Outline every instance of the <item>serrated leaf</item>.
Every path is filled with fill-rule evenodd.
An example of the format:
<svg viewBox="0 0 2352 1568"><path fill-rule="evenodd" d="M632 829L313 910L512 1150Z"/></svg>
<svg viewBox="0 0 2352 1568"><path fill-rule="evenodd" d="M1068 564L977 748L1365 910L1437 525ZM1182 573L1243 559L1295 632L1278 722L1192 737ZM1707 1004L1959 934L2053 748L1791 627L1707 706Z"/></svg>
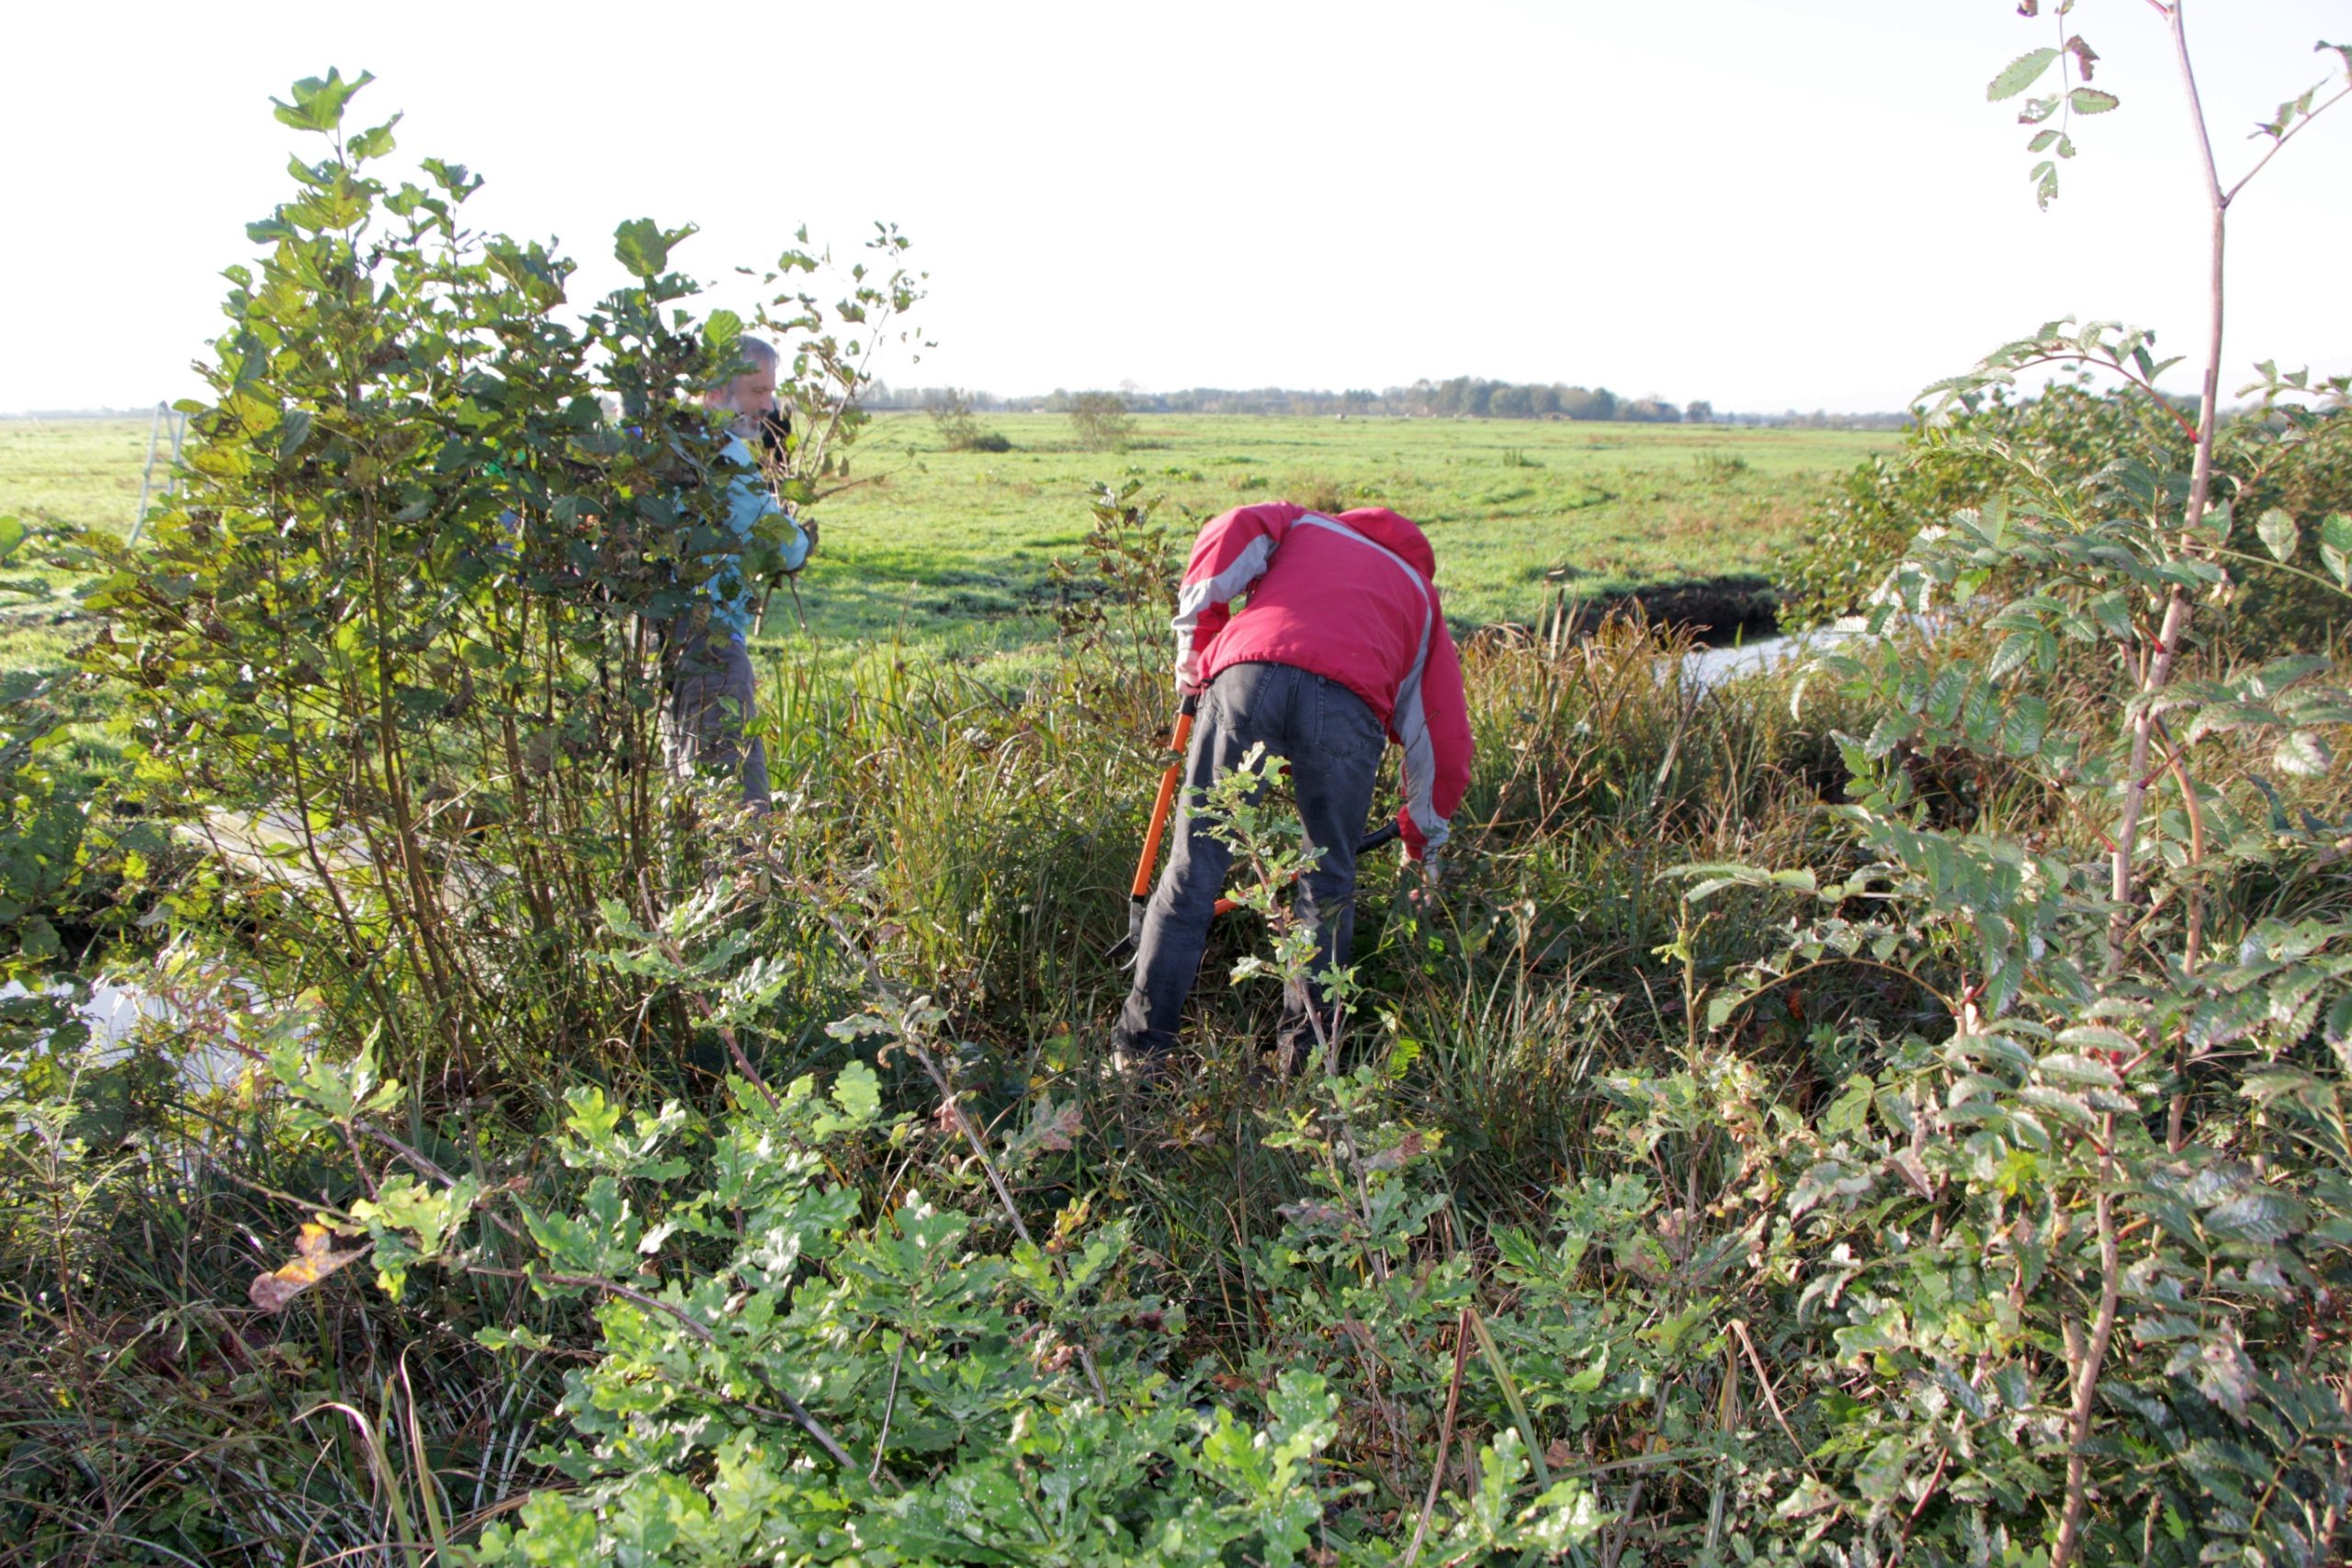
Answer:
<svg viewBox="0 0 2352 1568"><path fill-rule="evenodd" d="M2025 91L2040 79L2057 58L2060 51L2044 46L2018 57L1992 80L1987 88L1987 100L1996 102L2016 96Z"/></svg>
<svg viewBox="0 0 2352 1568"><path fill-rule="evenodd" d="M2297 730L2291 732L2278 744L2273 755L2274 765L2280 771L2292 775L2308 777L2323 775L2327 772L2330 753L2325 742L2313 731Z"/></svg>
<svg viewBox="0 0 2352 1568"><path fill-rule="evenodd" d="M282 123L301 130L328 132L339 126L345 107L351 96L374 80L371 73L363 71L355 80L344 81L338 69L331 68L325 78L304 78L292 85L295 102L290 105L272 97L274 117Z"/></svg>
<svg viewBox="0 0 2352 1568"><path fill-rule="evenodd" d="M2077 114L2095 115L2111 111L2120 106L2120 100L2115 95L2098 88L2085 86L2075 88L2068 96L2070 107Z"/></svg>
<svg viewBox="0 0 2352 1568"><path fill-rule="evenodd" d="M2062 1082L2113 1089L2121 1086L2121 1077L2109 1064L2089 1056L2067 1053L2057 1053L2041 1058L2036 1066L2044 1077Z"/></svg>
<svg viewBox="0 0 2352 1568"><path fill-rule="evenodd" d="M2257 704L2244 702L2214 704L2200 710L2188 730L2188 739L2193 742L2205 735L2248 728L2267 728L2283 725L2284 719L2275 709Z"/></svg>
<svg viewBox="0 0 2352 1568"><path fill-rule="evenodd" d="M2274 559L2283 563L2292 560L2299 543L2299 532L2293 518L2281 508L2273 507L2263 513L2257 523L2257 534Z"/></svg>
<svg viewBox="0 0 2352 1568"><path fill-rule="evenodd" d="M2140 1042L2120 1031L2102 1025L2078 1025L2063 1030L2057 1037L2060 1043L2083 1048L2091 1048L2135 1054L2141 1049Z"/></svg>
<svg viewBox="0 0 2352 1568"><path fill-rule="evenodd" d="M2062 1120L2086 1130L2097 1131L2098 1124L2098 1116L2084 1100L2076 1096L2037 1086L2030 1086L2018 1091L2018 1100L2022 1103L2049 1112Z"/></svg>
<svg viewBox="0 0 2352 1568"><path fill-rule="evenodd" d="M2342 587L2352 590L2352 515L2335 513L2323 521L2320 530L2321 557L2324 567Z"/></svg>
<svg viewBox="0 0 2352 1568"><path fill-rule="evenodd" d="M2245 991L2215 996L2199 1004L2191 1016L2188 1030L2188 1040L2192 1047L2204 1048L2226 1043L2243 1036L2268 1016L2267 998L2257 987Z"/></svg>
<svg viewBox="0 0 2352 1568"><path fill-rule="evenodd" d="M1819 1128L1824 1136L1833 1138L1860 1131L1865 1127L1876 1086L1868 1074L1859 1074L1852 1079L1825 1111Z"/></svg>
<svg viewBox="0 0 2352 1568"><path fill-rule="evenodd" d="M2257 1190L2216 1204L2204 1214L2204 1223L2210 1233L2233 1239L2264 1243L2278 1241L2302 1227L2301 1207L2286 1195L2267 1190Z"/></svg>

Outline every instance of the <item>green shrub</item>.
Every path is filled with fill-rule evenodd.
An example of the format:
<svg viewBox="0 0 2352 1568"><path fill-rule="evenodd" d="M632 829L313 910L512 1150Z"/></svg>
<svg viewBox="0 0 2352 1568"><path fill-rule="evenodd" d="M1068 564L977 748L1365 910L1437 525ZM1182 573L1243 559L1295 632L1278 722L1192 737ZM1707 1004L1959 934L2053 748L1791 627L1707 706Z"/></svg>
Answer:
<svg viewBox="0 0 2352 1568"><path fill-rule="evenodd" d="M1088 451L1109 452L1125 451L1134 439L1134 423L1124 398L1114 392L1091 391L1078 393L1069 400L1068 412L1079 448Z"/></svg>
<svg viewBox="0 0 2352 1568"><path fill-rule="evenodd" d="M2188 445L2176 425L2132 397L2097 394L2063 383L2023 401L1996 388L1980 409L1957 412L1943 423L1915 423L1895 457L1873 457L1850 471L1817 519L1813 540L1779 578L1782 622L1792 628L1809 626L1863 611L1917 533L1963 510L1979 507L2018 484L2069 486L2126 459L2174 467Z"/></svg>
<svg viewBox="0 0 2352 1568"><path fill-rule="evenodd" d="M957 389L949 389L930 395L925 406L944 446L950 451L1001 453L1012 450L1012 443L1001 432L981 426L973 412L968 398Z"/></svg>

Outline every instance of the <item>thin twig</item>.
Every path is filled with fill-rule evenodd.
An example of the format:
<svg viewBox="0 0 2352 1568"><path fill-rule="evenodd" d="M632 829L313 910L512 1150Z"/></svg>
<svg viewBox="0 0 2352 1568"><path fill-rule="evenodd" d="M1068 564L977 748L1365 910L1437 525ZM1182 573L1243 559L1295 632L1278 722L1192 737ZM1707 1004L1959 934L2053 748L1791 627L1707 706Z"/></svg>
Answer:
<svg viewBox="0 0 2352 1568"><path fill-rule="evenodd" d="M873 1460L868 1473L869 1483L878 1482L895 1406L895 1402L907 1341L906 1336L901 1332L899 1346L894 1355L885 1407L876 1442Z"/></svg>
<svg viewBox="0 0 2352 1568"><path fill-rule="evenodd" d="M2352 85L2347 87L2306 113L2300 121L2276 139L2273 145L2253 167L2223 194L2222 200L2224 205L2231 203L2245 187L2289 141L2309 126L2319 115L2352 95Z"/></svg>
<svg viewBox="0 0 2352 1568"><path fill-rule="evenodd" d="M1457 1317L1453 1365L1441 1430L1440 1441L1424 1505L1400 1568L1411 1568L1421 1551L1442 1483L1466 1368L1469 1319L1469 1309L1465 1306Z"/></svg>
<svg viewBox="0 0 2352 1568"><path fill-rule="evenodd" d="M1792 1444L1809 1474L1818 1481L1818 1473L1813 1468L1805 1447L1797 1438L1778 1400L1772 1382L1743 1320L1733 1319L1729 1325L1738 1339L1758 1378L1767 1403L1780 1427Z"/></svg>
<svg viewBox="0 0 2352 1568"><path fill-rule="evenodd" d="M1000 1204L1021 1241L1034 1249L1036 1245L999 1168L967 1114L943 1068L910 1029L901 1032L899 1043L918 1061L941 1094L943 1103L970 1147ZM817 903L824 919L846 950L859 961L878 995L895 1000L894 993L872 956L857 945L834 911ZM1112 1402L1091 1348L1081 1341L1074 1343L1082 1368L1099 1401L1108 1409ZM1044 1254L1056 1273L1068 1281L1065 1263L1054 1254Z"/></svg>

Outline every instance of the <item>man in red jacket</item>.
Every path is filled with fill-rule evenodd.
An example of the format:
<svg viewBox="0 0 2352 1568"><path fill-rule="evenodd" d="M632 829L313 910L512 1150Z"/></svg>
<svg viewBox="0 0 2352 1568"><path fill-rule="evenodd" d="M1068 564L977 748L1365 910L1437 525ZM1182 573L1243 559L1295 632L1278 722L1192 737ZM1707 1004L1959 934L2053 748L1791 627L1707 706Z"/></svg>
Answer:
<svg viewBox="0 0 2352 1568"><path fill-rule="evenodd" d="M1215 518L1198 535L1181 589L1176 621L1178 686L1199 701L1171 855L1147 908L1131 992L1114 1028L1114 1064L1124 1072L1151 1071L1170 1049L1232 856L1197 810L1204 791L1258 742L1288 761L1306 844L1321 860L1303 879L1295 908L1317 942L1313 975L1350 961L1356 847L1365 829L1378 765L1389 739L1402 747L1405 806L1397 825L1414 860L1436 855L1469 779L1472 747L1460 662L1433 584L1434 553L1418 526L1388 509L1367 508L1328 516L1283 502L1239 508ZM1295 986L1286 993L1279 1041L1286 1062L1314 1042L1309 998ZM1312 1011L1327 1031L1334 1020L1329 998L1318 985ZM1247 593L1246 610L1234 615L1229 603Z"/></svg>

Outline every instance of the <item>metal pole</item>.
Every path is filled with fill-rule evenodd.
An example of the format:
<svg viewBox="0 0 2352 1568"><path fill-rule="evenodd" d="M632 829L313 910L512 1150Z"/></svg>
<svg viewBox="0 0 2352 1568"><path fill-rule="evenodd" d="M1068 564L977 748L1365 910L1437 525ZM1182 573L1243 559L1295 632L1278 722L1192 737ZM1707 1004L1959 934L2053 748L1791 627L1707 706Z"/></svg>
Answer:
<svg viewBox="0 0 2352 1568"><path fill-rule="evenodd" d="M141 532L147 513L153 471L168 406L159 400L151 424L150 442L143 471L137 513L128 543L135 547ZM176 438L174 444L174 457L176 460Z"/></svg>

